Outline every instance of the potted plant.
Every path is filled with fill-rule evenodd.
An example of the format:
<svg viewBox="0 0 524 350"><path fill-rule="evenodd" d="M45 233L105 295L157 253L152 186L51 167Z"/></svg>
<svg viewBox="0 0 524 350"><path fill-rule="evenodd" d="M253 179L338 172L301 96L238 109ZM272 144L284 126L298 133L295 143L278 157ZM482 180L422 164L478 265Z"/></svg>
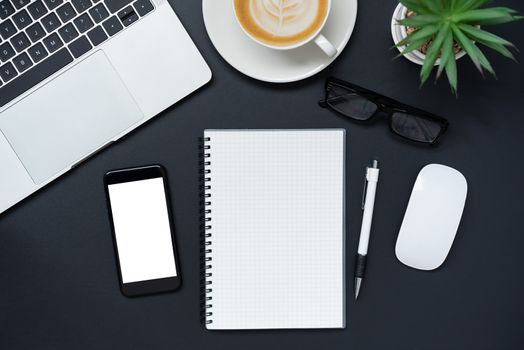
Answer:
<svg viewBox="0 0 524 350"><path fill-rule="evenodd" d="M478 45L482 45L494 50L506 57L516 60L508 48L514 48L513 44L506 40L485 30L486 26L510 22L524 18L518 15L516 11L505 7L484 7L491 0L400 0L392 18L392 33L395 45L400 51L402 56L422 66L420 74L421 85L426 82L435 66L438 66L436 80L445 71L453 93L457 94L457 73L456 60L467 54L482 74L485 70L494 75L494 71L490 63Z"/></svg>

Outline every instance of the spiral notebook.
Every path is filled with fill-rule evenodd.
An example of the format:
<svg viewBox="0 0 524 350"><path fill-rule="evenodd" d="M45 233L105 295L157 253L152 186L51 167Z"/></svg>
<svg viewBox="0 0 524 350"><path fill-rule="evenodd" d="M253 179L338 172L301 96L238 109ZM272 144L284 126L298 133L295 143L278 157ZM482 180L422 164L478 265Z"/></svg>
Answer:
<svg viewBox="0 0 524 350"><path fill-rule="evenodd" d="M206 328L214 330L243 329L345 328L345 131L337 129L318 130L205 130L203 141L203 240L203 314Z"/></svg>

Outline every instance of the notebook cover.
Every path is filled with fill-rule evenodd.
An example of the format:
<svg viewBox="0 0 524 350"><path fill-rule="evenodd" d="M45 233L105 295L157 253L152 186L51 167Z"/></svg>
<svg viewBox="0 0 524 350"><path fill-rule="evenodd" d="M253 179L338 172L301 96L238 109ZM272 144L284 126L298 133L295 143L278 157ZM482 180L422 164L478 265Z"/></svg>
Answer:
<svg viewBox="0 0 524 350"><path fill-rule="evenodd" d="M345 130L324 129L320 130L206 130L204 134L203 170L204 174L205 231L204 261L205 319L207 329L332 328L345 328Z"/></svg>

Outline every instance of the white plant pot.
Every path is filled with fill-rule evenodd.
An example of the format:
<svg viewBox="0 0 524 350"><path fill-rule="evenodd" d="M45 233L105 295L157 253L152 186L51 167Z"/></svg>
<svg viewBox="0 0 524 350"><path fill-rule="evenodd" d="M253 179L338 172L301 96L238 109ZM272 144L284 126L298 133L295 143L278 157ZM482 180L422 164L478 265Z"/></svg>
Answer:
<svg viewBox="0 0 524 350"><path fill-rule="evenodd" d="M399 3L396 8L393 14L391 24L391 31L393 39L395 45L405 38L407 37L406 27L402 25L398 24L398 21L406 18L406 14L408 10L405 6ZM419 65L423 65L426 55L418 50L410 52L402 56L411 61ZM457 60L464 56L467 53L465 51L461 51L455 55L456 60ZM405 49L405 45L397 48L401 52ZM440 58L436 60L435 66L440 65Z"/></svg>

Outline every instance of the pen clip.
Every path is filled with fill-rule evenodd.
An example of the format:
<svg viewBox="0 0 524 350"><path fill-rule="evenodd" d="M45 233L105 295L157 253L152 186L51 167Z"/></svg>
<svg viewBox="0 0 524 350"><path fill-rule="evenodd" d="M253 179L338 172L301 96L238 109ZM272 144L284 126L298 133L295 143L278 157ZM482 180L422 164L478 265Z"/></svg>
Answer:
<svg viewBox="0 0 524 350"><path fill-rule="evenodd" d="M361 209L364 210L366 197L367 188L368 184L367 175L369 167L366 167L364 179L364 183L362 197Z"/></svg>

